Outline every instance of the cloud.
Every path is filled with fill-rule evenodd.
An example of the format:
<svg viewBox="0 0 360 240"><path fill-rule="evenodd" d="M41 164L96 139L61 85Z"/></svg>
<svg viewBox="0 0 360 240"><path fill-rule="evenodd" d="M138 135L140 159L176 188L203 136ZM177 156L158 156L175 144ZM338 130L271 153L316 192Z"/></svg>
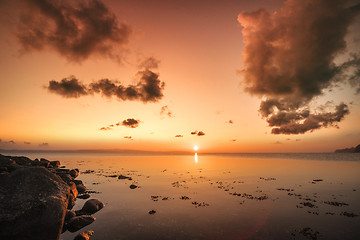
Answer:
<svg viewBox="0 0 360 240"><path fill-rule="evenodd" d="M129 118L127 119L123 121L122 120L122 125L130 128L135 128L139 126L140 120L137 120L133 118Z"/></svg>
<svg viewBox="0 0 360 240"><path fill-rule="evenodd" d="M16 144L14 140L11 140L6 143L8 143L13 145Z"/></svg>
<svg viewBox="0 0 360 240"><path fill-rule="evenodd" d="M133 136L124 136L125 139L133 140L132 137Z"/></svg>
<svg viewBox="0 0 360 240"><path fill-rule="evenodd" d="M83 84L77 79L73 76L69 76L71 77L65 78L63 79L59 82L53 80L49 82L48 90L53 93L55 93L62 96L66 98L78 98L84 95L88 95L88 91L85 85Z"/></svg>
<svg viewBox="0 0 360 240"><path fill-rule="evenodd" d="M206 134L202 131L199 131L197 134L197 136L204 136Z"/></svg>
<svg viewBox="0 0 360 240"><path fill-rule="evenodd" d="M87 86L73 76L63 79L59 82L53 80L49 81L49 85L47 88L49 92L54 93L66 98L78 98L82 96L97 94L110 98L115 96L120 101L124 101L128 100L133 101L141 101L145 103L150 102L158 102L163 96L163 91L166 84L158 79L159 75L147 69L142 71L139 71L137 75L139 76L140 80L136 85L131 85L125 86L118 82L107 79L102 79L92 83Z"/></svg>
<svg viewBox="0 0 360 240"><path fill-rule="evenodd" d="M111 130L113 129L109 126L107 127L102 127L98 130L103 131Z"/></svg>
<svg viewBox="0 0 360 240"><path fill-rule="evenodd" d="M192 133L191 131L191 135L195 135L199 132L197 131L193 131Z"/></svg>
<svg viewBox="0 0 360 240"><path fill-rule="evenodd" d="M39 144L39 147L48 147L49 145L49 143L43 143Z"/></svg>
<svg viewBox="0 0 360 240"><path fill-rule="evenodd" d="M178 138L182 138L184 136L182 135L177 135L174 137Z"/></svg>
<svg viewBox="0 0 360 240"><path fill-rule="evenodd" d="M30 142L24 141L25 146L26 145L30 145L32 143Z"/></svg>
<svg viewBox="0 0 360 240"><path fill-rule="evenodd" d="M167 105L166 105L162 107L161 110L160 115L167 115L169 117L173 117L172 113L169 109Z"/></svg>
<svg viewBox="0 0 360 240"><path fill-rule="evenodd" d="M131 29L128 25L119 21L114 13L113 14L101 0L88 0L74 1L66 0L62 1L44 0L37 0L35 1L25 1L27 5L22 11L16 32L16 36L21 46L21 51L25 53L35 50L40 51L45 49L49 49L53 50L72 62L80 62L88 58L92 55L98 55L110 57L120 61L124 46L128 41Z"/></svg>
<svg viewBox="0 0 360 240"><path fill-rule="evenodd" d="M138 65L139 70L140 69L149 69L158 68L159 64L160 64L160 60L159 60L154 57L149 57L145 59Z"/></svg>
<svg viewBox="0 0 360 240"><path fill-rule="evenodd" d="M11 144L9 145L14 145L17 143L13 140L7 141L2 141L2 139L0 139L0 144L5 144L6 145Z"/></svg>
<svg viewBox="0 0 360 240"><path fill-rule="evenodd" d="M232 122L234 121L230 120L228 121L227 122L227 123L232 124L234 123Z"/></svg>
<svg viewBox="0 0 360 240"><path fill-rule="evenodd" d="M301 134L328 126L336 126L349 112L347 105L343 103L334 106L332 111L318 110L314 112L310 107L313 100L324 93L325 89L329 90L335 87L337 83L348 81L354 85L360 85L360 59L356 53L351 53L351 58L340 63L335 64L335 56L346 50L345 36L348 28L360 11L360 4L350 7L347 1L306 0L302 1L287 0L278 11L271 13L264 8L253 12L241 12L238 16L238 20L243 27L242 32L245 46L242 57L246 67L238 72L242 75L245 90L251 94L261 97L262 101L260 105L259 112L272 128L272 134Z"/></svg>

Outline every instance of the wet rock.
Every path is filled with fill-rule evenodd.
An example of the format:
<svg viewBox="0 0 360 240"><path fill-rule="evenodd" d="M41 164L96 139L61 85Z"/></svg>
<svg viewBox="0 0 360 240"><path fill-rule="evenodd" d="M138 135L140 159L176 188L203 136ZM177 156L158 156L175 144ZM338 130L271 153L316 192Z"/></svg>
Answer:
<svg viewBox="0 0 360 240"><path fill-rule="evenodd" d="M138 186L133 184L132 183L129 187L130 189L134 189L138 188Z"/></svg>
<svg viewBox="0 0 360 240"><path fill-rule="evenodd" d="M323 179L314 179L313 182L319 182L323 181Z"/></svg>
<svg viewBox="0 0 360 240"><path fill-rule="evenodd" d="M328 204L334 206L348 206L349 204L343 202L329 201L324 201L325 204Z"/></svg>
<svg viewBox="0 0 360 240"><path fill-rule="evenodd" d="M190 198L186 196L181 196L180 199L183 200L190 200Z"/></svg>
<svg viewBox="0 0 360 240"><path fill-rule="evenodd" d="M16 162L16 164L24 166L31 166L32 164L32 160L26 157L22 156L7 156Z"/></svg>
<svg viewBox="0 0 360 240"><path fill-rule="evenodd" d="M313 240L317 240L318 238L319 232L314 230L309 227L306 227L302 229L298 232L304 236Z"/></svg>
<svg viewBox="0 0 360 240"><path fill-rule="evenodd" d="M42 166L48 168L50 165L50 161L46 159L42 158L40 160L40 166Z"/></svg>
<svg viewBox="0 0 360 240"><path fill-rule="evenodd" d="M301 202L300 204L304 206L306 206L312 208L316 208L318 207L310 202Z"/></svg>
<svg viewBox="0 0 360 240"><path fill-rule="evenodd" d="M70 192L73 194L75 198L78 196L78 191L76 186L75 183L71 182L68 184L70 187Z"/></svg>
<svg viewBox="0 0 360 240"><path fill-rule="evenodd" d="M76 216L76 213L74 211L70 210L66 210L65 221L68 221L72 218Z"/></svg>
<svg viewBox="0 0 360 240"><path fill-rule="evenodd" d="M104 207L104 204L100 201L97 199L91 199L87 201L86 201L84 205L81 210L77 211L76 212L77 215L90 215L95 213L100 210Z"/></svg>
<svg viewBox="0 0 360 240"><path fill-rule="evenodd" d="M82 199L88 199L90 196L90 194L86 193L80 195L78 195L77 198Z"/></svg>
<svg viewBox="0 0 360 240"><path fill-rule="evenodd" d="M84 183L80 180L73 180L73 182L77 185L83 184Z"/></svg>
<svg viewBox="0 0 360 240"><path fill-rule="evenodd" d="M20 168L6 175L0 175L0 204L1 208L0 215L0 239L25 239L29 240L48 239L59 239L65 216L68 198L70 194L70 187L57 176L44 168L34 167L26 167Z"/></svg>
<svg viewBox="0 0 360 240"><path fill-rule="evenodd" d="M70 175L74 180L79 174L79 170L77 169L72 169L72 171L71 169L69 173Z"/></svg>
<svg viewBox="0 0 360 240"><path fill-rule="evenodd" d="M81 193L85 193L87 189L86 188L82 183L81 184L77 184L76 187L78 191L78 193L83 194Z"/></svg>
<svg viewBox="0 0 360 240"><path fill-rule="evenodd" d="M95 218L92 216L85 215L81 216L78 216L71 218L67 225L67 227L68 231L73 232L75 232L88 225L95 221Z"/></svg>
<svg viewBox="0 0 360 240"><path fill-rule="evenodd" d="M358 217L358 215L353 213L346 212L342 212L341 215L348 217L355 218L353 217Z"/></svg>
<svg viewBox="0 0 360 240"><path fill-rule="evenodd" d="M118 179L121 179L119 180L124 179L132 180L132 178L127 176L121 175L119 175Z"/></svg>
<svg viewBox="0 0 360 240"><path fill-rule="evenodd" d="M76 202L76 197L71 193L70 193L68 202L67 209L70 209L71 210L74 206Z"/></svg>
<svg viewBox="0 0 360 240"><path fill-rule="evenodd" d="M87 170L81 173L85 174L89 174L94 173L96 172L93 170Z"/></svg>
<svg viewBox="0 0 360 240"><path fill-rule="evenodd" d="M73 180L73 179L70 174L65 173L57 172L57 174L64 182L69 183Z"/></svg>
<svg viewBox="0 0 360 240"><path fill-rule="evenodd" d="M94 231L88 231L80 233L73 239L76 240L88 240L90 239L90 235L91 237L94 233Z"/></svg>
<svg viewBox="0 0 360 240"><path fill-rule="evenodd" d="M50 165L54 167L59 168L60 166L60 161L50 161Z"/></svg>
<svg viewBox="0 0 360 240"><path fill-rule="evenodd" d="M154 210L152 210L148 212L150 213L148 214L152 215L156 213L156 211Z"/></svg>

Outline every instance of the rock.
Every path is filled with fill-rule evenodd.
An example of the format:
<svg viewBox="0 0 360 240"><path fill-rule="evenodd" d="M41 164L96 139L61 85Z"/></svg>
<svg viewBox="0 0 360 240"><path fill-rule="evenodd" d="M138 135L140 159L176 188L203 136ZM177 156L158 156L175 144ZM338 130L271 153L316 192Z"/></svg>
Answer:
<svg viewBox="0 0 360 240"><path fill-rule="evenodd" d="M78 216L71 218L67 225L67 227L68 231L73 232L75 232L88 225L95 221L95 218L92 216L85 215L81 216Z"/></svg>
<svg viewBox="0 0 360 240"><path fill-rule="evenodd" d="M40 160L40 166L43 166L47 168L50 166L50 161L46 159L42 158Z"/></svg>
<svg viewBox="0 0 360 240"><path fill-rule="evenodd" d="M61 173L57 172L57 174L64 182L68 183L72 181L73 179L70 174L65 173Z"/></svg>
<svg viewBox="0 0 360 240"><path fill-rule="evenodd" d="M74 180L79 174L79 171L75 169L71 169L73 170L70 170L69 175L70 173L71 177L73 177Z"/></svg>
<svg viewBox="0 0 360 240"><path fill-rule="evenodd" d="M84 183L80 180L73 180L73 182L77 185L82 184Z"/></svg>
<svg viewBox="0 0 360 240"><path fill-rule="evenodd" d="M74 195L75 199L78 195L78 191L76 186L75 183L71 182L67 184L70 186L70 192Z"/></svg>
<svg viewBox="0 0 360 240"><path fill-rule="evenodd" d="M150 213L148 214L152 215L156 213L156 211L154 210L152 210L148 212Z"/></svg>
<svg viewBox="0 0 360 240"><path fill-rule="evenodd" d="M78 195L77 198L82 199L88 199L90 196L90 194L86 193L84 194Z"/></svg>
<svg viewBox="0 0 360 240"><path fill-rule="evenodd" d="M71 210L74 206L76 202L76 197L71 193L70 193L68 202L67 209L70 209Z"/></svg>
<svg viewBox="0 0 360 240"><path fill-rule="evenodd" d="M118 179L125 179L132 180L132 178L127 176L121 175L119 175Z"/></svg>
<svg viewBox="0 0 360 240"><path fill-rule="evenodd" d="M16 162L16 164L24 166L31 166L32 160L26 157L22 156L12 156L10 157L9 155L10 158Z"/></svg>
<svg viewBox="0 0 360 240"><path fill-rule="evenodd" d="M59 239L63 224L70 191L70 187L57 176L44 168L32 167L23 167L16 170L8 174L0 175L0 239L16 239L20 240L25 239L29 240L50 239Z"/></svg>
<svg viewBox="0 0 360 240"><path fill-rule="evenodd" d="M138 188L138 186L133 184L132 183L129 187L131 188L129 189L133 189Z"/></svg>
<svg viewBox="0 0 360 240"><path fill-rule="evenodd" d="M51 161L50 164L51 166L59 168L60 166L60 161Z"/></svg>
<svg viewBox="0 0 360 240"><path fill-rule="evenodd" d="M80 233L73 239L76 240L89 240L90 236L92 236L94 233L94 231L87 231L85 232Z"/></svg>
<svg viewBox="0 0 360 240"><path fill-rule="evenodd" d="M76 216L76 213L74 211L70 210L66 210L65 221L68 221L72 218Z"/></svg>
<svg viewBox="0 0 360 240"><path fill-rule="evenodd" d="M86 188L83 184L77 184L76 187L78 191L78 193L83 194L81 193L85 193L87 189Z"/></svg>
<svg viewBox="0 0 360 240"><path fill-rule="evenodd" d="M77 215L90 215L95 213L100 210L104 207L104 204L100 201L96 199L91 199L87 201L86 201L84 205L81 210L77 211Z"/></svg>

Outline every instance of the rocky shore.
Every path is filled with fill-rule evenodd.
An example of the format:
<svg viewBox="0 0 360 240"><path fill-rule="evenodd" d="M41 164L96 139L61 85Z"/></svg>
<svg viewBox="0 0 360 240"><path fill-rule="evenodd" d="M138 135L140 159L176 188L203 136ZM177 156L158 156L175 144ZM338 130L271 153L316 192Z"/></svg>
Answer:
<svg viewBox="0 0 360 240"><path fill-rule="evenodd" d="M67 169L61 166L59 161L50 161L42 158L33 160L26 157L5 156L0 154L0 239L33 240L59 240L62 232L68 231L72 232L76 232L85 226L90 224L96 220L92 215L104 207L103 203L96 199L91 199L86 202L81 210L77 211L70 210L74 207L77 198L86 199L90 197L82 181L74 179L79 175L79 169ZM91 231L86 231L79 234L74 238L78 240L87 239L95 232Z"/></svg>

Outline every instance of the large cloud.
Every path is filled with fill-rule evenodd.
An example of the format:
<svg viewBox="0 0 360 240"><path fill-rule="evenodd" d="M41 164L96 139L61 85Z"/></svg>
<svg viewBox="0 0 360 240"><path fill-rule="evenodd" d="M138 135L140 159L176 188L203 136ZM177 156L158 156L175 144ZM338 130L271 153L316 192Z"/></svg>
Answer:
<svg viewBox="0 0 360 240"><path fill-rule="evenodd" d="M71 61L80 61L84 60L93 54L98 54L112 57L119 60L120 56L116 50L122 48L127 42L132 29L125 23L120 23L115 14L111 12L103 2L99 0L83 0L79 1L61 0L24 0L27 6L22 10L22 14L17 29L16 35L24 52L35 50L42 50L46 48L54 50Z"/></svg>
<svg viewBox="0 0 360 240"><path fill-rule="evenodd" d="M77 98L81 96L96 94L99 94L106 97L116 97L120 101L132 100L145 102L158 102L163 96L163 91L166 83L159 81L159 75L146 68L145 70L137 72L141 80L135 85L131 85L125 86L118 82L107 79L102 79L92 83L87 86L73 76L65 78L60 81L49 81L49 85L47 88L50 92L55 93L67 98Z"/></svg>
<svg viewBox="0 0 360 240"><path fill-rule="evenodd" d="M343 103L338 104L333 111L315 111L310 109L310 104L314 98L323 94L325 89L330 89L340 81L349 81L354 85L360 86L360 64L358 56L353 53L352 58L339 64L335 64L334 57L346 49L345 37L348 28L360 11L360 4L350 7L348 1L340 0L329 1L325 0L287 0L278 12L269 13L266 9L260 9L254 12L243 12L239 14L238 20L243 27L242 32L245 45L243 56L245 68L240 71L246 91L263 99L260 106L259 112L268 122L273 134L300 134L320 128L335 125L342 120L349 111L347 105ZM349 72L351 68L356 71Z"/></svg>

